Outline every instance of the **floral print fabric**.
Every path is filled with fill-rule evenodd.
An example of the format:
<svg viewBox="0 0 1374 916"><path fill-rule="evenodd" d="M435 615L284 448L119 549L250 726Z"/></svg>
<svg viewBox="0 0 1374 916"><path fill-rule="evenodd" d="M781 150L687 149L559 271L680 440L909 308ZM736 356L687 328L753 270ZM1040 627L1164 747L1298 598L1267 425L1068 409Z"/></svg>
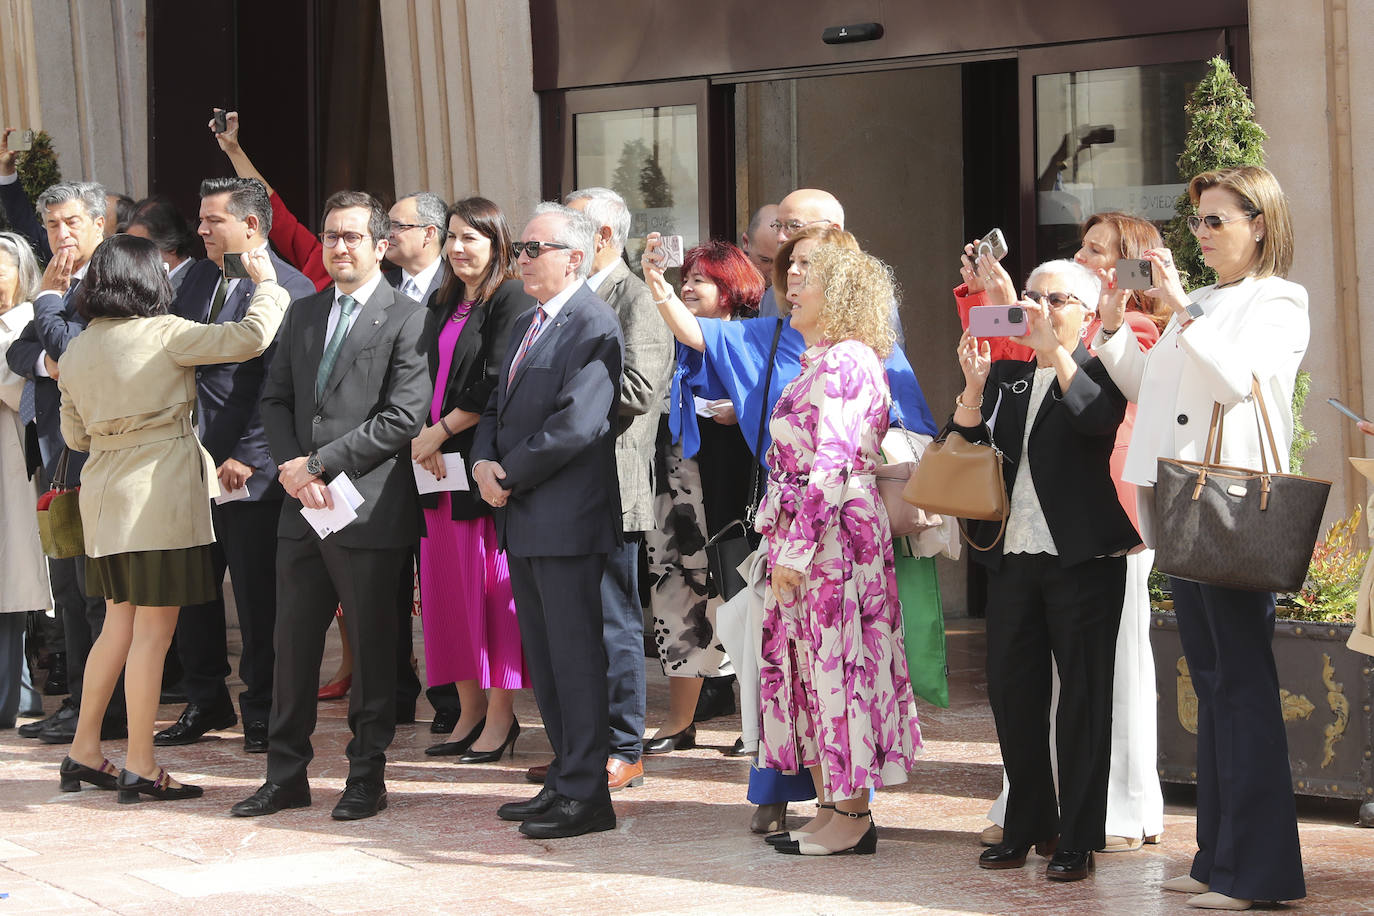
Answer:
<svg viewBox="0 0 1374 916"><path fill-rule="evenodd" d="M880 443L888 427L889 391L882 363L872 349L856 340L809 348L802 356L800 374L788 384L771 415L770 482L755 526L767 538L770 567L781 564L805 574L795 604L781 604L770 588L765 601L761 672L761 765L789 772L819 764L824 774L826 798L850 798L867 789L904 782L922 745L914 697L908 677L889 523L873 475L880 461Z"/></svg>

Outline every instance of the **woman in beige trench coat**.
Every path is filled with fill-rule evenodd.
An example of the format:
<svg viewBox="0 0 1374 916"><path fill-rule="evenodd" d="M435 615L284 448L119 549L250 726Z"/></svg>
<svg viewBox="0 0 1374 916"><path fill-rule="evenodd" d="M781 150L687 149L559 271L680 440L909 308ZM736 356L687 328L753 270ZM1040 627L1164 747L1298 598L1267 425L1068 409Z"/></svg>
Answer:
<svg viewBox="0 0 1374 916"><path fill-rule="evenodd" d="M24 448L24 426L18 413L25 381L0 360L0 729L13 727L21 704L21 681L25 662L23 641L26 612L52 608L46 561L39 544L35 510L38 493L28 474ZM37 292L40 276L33 253L21 235L0 232L0 354L4 353L33 318L32 296ZM32 695L22 705L27 709L42 698Z"/></svg>
<svg viewBox="0 0 1374 916"><path fill-rule="evenodd" d="M61 764L61 786L66 791L79 790L81 782L119 790L119 802L198 797L202 789L174 781L154 758L153 735L163 664L181 606L203 603L215 595L209 545L214 541L209 499L219 492L214 468L194 434L191 419L196 396L195 366L252 359L271 345L289 300L263 248L243 255L244 266L257 287L242 322L206 325L165 314L173 296L157 249L147 240L119 234L105 241L94 253L77 302L89 325L68 347L59 363L62 433L69 447L91 453L82 471L80 502L87 561L87 591L107 598L106 623L88 658L84 678L81 716L69 756ZM123 668L130 741L124 770L117 772L100 751L99 724Z"/></svg>

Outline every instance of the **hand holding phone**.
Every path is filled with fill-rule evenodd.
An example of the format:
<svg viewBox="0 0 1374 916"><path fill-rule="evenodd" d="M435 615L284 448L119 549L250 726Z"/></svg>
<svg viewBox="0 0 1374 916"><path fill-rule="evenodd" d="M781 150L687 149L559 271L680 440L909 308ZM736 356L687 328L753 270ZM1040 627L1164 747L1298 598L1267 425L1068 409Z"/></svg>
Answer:
<svg viewBox="0 0 1374 916"><path fill-rule="evenodd" d="M1149 259L1118 259L1115 269L1115 282L1117 288L1129 290L1146 290L1156 287L1153 270L1153 264Z"/></svg>
<svg viewBox="0 0 1374 916"><path fill-rule="evenodd" d="M1008 253L1008 248L1003 234L1000 228L995 228L975 244L974 258L986 254L998 261L1002 260Z"/></svg>
<svg viewBox="0 0 1374 916"><path fill-rule="evenodd" d="M1019 305L987 305L972 307L969 311L968 331L971 336L979 338L1024 336L1027 331L1027 319L1024 308Z"/></svg>
<svg viewBox="0 0 1374 916"><path fill-rule="evenodd" d="M228 129L227 116L227 110L216 107L213 111L212 131L217 134L223 133Z"/></svg>
<svg viewBox="0 0 1374 916"><path fill-rule="evenodd" d="M660 270L666 270L670 268L682 266L684 257L683 237L679 235L668 235L660 237L659 260L658 266Z"/></svg>
<svg viewBox="0 0 1374 916"><path fill-rule="evenodd" d="M15 130L10 136L8 143L8 149L13 152L22 152L31 151L34 138L34 131L30 129Z"/></svg>
<svg viewBox="0 0 1374 916"><path fill-rule="evenodd" d="M243 260L244 255L240 253L226 252L223 256L223 272L226 279L249 279L249 274Z"/></svg>

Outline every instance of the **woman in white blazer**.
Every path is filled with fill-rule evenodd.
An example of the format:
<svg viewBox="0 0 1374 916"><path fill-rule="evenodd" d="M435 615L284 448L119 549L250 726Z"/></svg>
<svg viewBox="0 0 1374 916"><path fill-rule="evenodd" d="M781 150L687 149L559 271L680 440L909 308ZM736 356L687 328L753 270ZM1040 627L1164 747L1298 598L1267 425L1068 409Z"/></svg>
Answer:
<svg viewBox="0 0 1374 916"><path fill-rule="evenodd" d="M1105 305L1093 348L1123 392L1139 406L1123 478L1139 486L1142 536L1153 547L1153 488L1158 457L1202 461L1214 402L1222 406L1226 420L1221 463L1243 467L1260 467L1262 448L1250 395L1252 377L1259 380L1272 426L1280 436L1278 462L1286 472L1293 425L1291 402L1296 374L1310 338L1306 290L1284 279L1292 262L1293 238L1287 201L1273 174L1256 165L1199 174L1188 185L1197 214L1188 221L1218 282L1188 294L1183 289L1168 249L1147 251L1158 285L1149 291L1175 313L1154 348L1141 353L1130 334L1122 334L1122 295ZM1305 896L1290 769L1273 653L1274 595L1171 579L1180 635L1199 703L1197 833L1198 850L1190 874L1166 881L1164 889L1192 893L1191 906L1243 910L1254 900L1291 900Z"/></svg>
<svg viewBox="0 0 1374 916"><path fill-rule="evenodd" d="M20 404L25 381L0 362L0 582L0 729L13 728L18 711L41 708L41 697L20 687L24 680L24 630L27 611L52 608L46 561L40 548L35 510L38 493L28 474L24 446L24 425L20 418ZM31 300L37 292L41 276L29 243L16 233L0 232L0 354L4 353L34 316Z"/></svg>

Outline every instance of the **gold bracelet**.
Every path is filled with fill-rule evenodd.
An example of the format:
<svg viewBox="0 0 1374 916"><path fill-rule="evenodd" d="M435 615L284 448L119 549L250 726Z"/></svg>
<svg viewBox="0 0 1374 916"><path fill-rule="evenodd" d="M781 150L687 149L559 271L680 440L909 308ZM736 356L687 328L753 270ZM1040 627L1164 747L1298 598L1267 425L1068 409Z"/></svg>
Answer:
<svg viewBox="0 0 1374 916"><path fill-rule="evenodd" d="M962 395L956 395L955 402L957 408L973 411L977 411L981 408L984 398L981 393L977 404L972 406L964 404L962 401Z"/></svg>

